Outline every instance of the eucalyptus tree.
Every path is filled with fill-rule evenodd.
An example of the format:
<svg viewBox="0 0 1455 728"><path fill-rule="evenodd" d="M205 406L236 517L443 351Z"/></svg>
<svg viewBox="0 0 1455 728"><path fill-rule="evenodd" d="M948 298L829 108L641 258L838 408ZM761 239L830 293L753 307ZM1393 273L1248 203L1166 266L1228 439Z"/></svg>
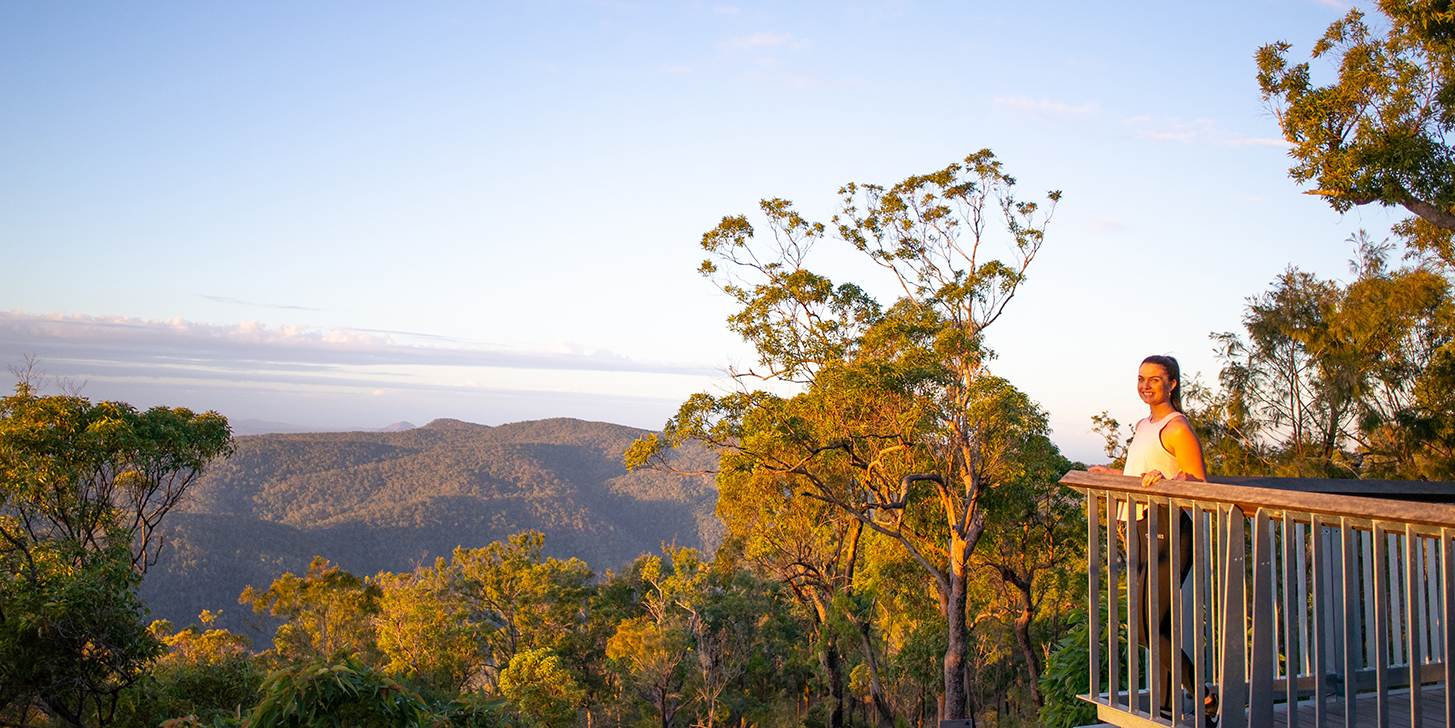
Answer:
<svg viewBox="0 0 1455 728"><path fill-rule="evenodd" d="M486 681L493 685L518 652L546 647L558 651L577 628L580 615L587 609L593 590L590 582L595 576L585 563L575 558L564 561L544 556L544 536L540 532L530 531L512 535L504 542L497 541L478 549L455 548L449 568L450 590L461 599L470 619L487 627L484 631Z"/></svg>
<svg viewBox="0 0 1455 728"><path fill-rule="evenodd" d="M77 394L41 395L38 378L23 370L13 395L0 399L0 565L6 577L0 580L0 723L27 724L38 712L55 724L102 725L114 719L121 692L141 676L147 663L161 652L161 644L143 625L144 607L135 593L143 575L155 560L163 542L162 521L182 499L209 462L231 452L232 440L226 420L221 415L158 407L142 411L120 402L93 403Z"/></svg>
<svg viewBox="0 0 1455 728"><path fill-rule="evenodd" d="M1084 598L1085 576L1079 537L1086 529L1082 499L1074 491L1059 484L1059 478L1075 466L1050 442L1046 415L1025 396L1004 381L996 396L1005 400L1004 410L1024 413L1026 436L1022 439L1014 467L1003 484L992 492L986 505L988 527L975 559L996 575L992 609L1006 616L1026 674L1025 686L1036 709L1045 704L1038 687L1044 663L1045 644L1054 644L1059 636L1053 632L1038 646L1034 632L1041 615L1049 610L1053 626L1064 618L1067 608Z"/></svg>
<svg viewBox="0 0 1455 728"><path fill-rule="evenodd" d="M1369 203L1401 207L1414 214L1394 228L1412 247L1450 265L1455 263L1455 148L1449 138L1455 127L1455 14L1447 0L1378 0L1377 7L1382 16L1371 23L1364 12L1355 8L1333 24L1313 46L1311 57L1337 66L1337 79L1326 85L1316 84L1309 62L1289 63L1289 42L1270 43L1257 50L1258 78L1265 104L1277 117L1295 163L1288 172L1296 181L1313 186L1309 193L1320 196L1339 212Z"/></svg>
<svg viewBox="0 0 1455 728"><path fill-rule="evenodd" d="M630 467L660 462L664 449L694 439L721 453L720 469L780 475L785 492L827 503L903 549L928 575L947 625L944 718L966 718L966 603L971 554L987 524L981 501L1001 481L1020 434L1020 423L983 397L991 355L984 336L1019 291L1039 250L1060 192L1049 192L1047 204L1017 200L1014 180L988 149L939 170L891 185L849 184L839 190L841 204L830 225L807 220L783 199L764 199L759 206L771 235L762 240L745 215L727 216L701 240L709 258L699 269L740 305L728 324L757 350L757 364L732 373L741 388L728 394L694 394L667 425L663 439L653 436L636 443L626 456ZM805 267L809 251L826 237L837 238L881 268L898 294L886 309L859 284L839 284Z"/></svg>

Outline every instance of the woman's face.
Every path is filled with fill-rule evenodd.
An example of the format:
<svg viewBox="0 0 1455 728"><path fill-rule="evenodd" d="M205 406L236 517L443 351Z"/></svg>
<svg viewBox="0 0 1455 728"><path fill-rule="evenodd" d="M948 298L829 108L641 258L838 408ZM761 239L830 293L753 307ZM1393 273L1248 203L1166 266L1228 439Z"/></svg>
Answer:
<svg viewBox="0 0 1455 728"><path fill-rule="evenodd" d="M1139 395L1143 402L1150 406L1167 403L1177 381L1169 379L1167 370L1162 366L1151 363L1142 363L1139 369L1137 386Z"/></svg>

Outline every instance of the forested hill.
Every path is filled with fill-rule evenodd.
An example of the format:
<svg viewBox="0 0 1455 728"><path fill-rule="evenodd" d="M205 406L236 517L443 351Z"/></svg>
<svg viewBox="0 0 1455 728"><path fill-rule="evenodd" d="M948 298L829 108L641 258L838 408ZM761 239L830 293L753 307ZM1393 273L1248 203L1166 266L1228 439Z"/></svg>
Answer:
<svg viewBox="0 0 1455 728"><path fill-rule="evenodd" d="M583 558L595 570L618 569L643 552L660 552L662 542L714 549L722 531L714 512L716 492L711 475L683 476L647 471L627 473L622 466L623 449L647 431L612 424L568 419L547 419L492 427L442 419L409 431L253 435L237 438L237 451L230 459L214 464L194 487L186 503L170 516L163 560L149 572L141 592L155 618L168 618L180 626L193 622L202 609L224 610L224 623L243 628L246 608L237 604L238 594L249 584L264 588L282 572L302 573L313 556L323 555L359 575L411 570L415 564L448 555L456 546L478 547L530 528L545 533L547 556ZM704 450L679 453L682 470L703 470L713 462Z"/></svg>

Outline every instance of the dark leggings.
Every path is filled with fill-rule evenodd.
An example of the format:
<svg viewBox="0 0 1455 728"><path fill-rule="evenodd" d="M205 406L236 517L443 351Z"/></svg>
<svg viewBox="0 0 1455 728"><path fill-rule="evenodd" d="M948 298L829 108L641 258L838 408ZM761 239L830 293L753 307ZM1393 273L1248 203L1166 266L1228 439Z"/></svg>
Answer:
<svg viewBox="0 0 1455 728"><path fill-rule="evenodd" d="M1148 555L1147 542L1148 527L1145 515L1135 523L1139 540L1139 562L1136 567L1136 573L1141 585L1143 618L1138 643L1150 649L1149 633L1155 613L1158 626L1158 643L1162 688L1162 708L1170 708L1172 699L1171 681L1173 650L1172 600L1171 553L1168 547L1170 526L1169 512L1167 506L1158 506L1159 531L1156 548L1159 593L1155 607L1149 603L1151 596L1148 586L1147 559ZM1181 523L1179 543L1181 573L1174 584L1178 589L1191 569L1193 552L1193 526L1190 516L1178 509ZM1194 665L1185 651L1180 656L1182 662L1181 685L1196 698L1199 694L1195 684Z"/></svg>

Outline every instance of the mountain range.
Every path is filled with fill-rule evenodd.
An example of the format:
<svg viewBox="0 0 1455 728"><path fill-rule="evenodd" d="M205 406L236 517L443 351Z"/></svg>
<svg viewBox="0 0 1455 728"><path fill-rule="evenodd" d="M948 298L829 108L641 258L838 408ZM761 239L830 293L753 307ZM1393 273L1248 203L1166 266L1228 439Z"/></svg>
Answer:
<svg viewBox="0 0 1455 728"><path fill-rule="evenodd" d="M413 424L405 421L397 422L382 428L369 429L353 428L314 428L295 425L288 423L255 419L232 420L231 425L233 434L239 436L278 433L304 433L350 431L377 432L394 432L403 431L416 428Z"/></svg>
<svg viewBox="0 0 1455 728"><path fill-rule="evenodd" d="M649 431L607 423L555 418L491 427L444 418L418 428L395 431L287 433L239 436L235 454L212 465L193 486L187 500L168 517L162 558L148 573L140 591L154 618L165 618L180 626L194 622L201 610L223 611L221 625L262 636L268 625L237 604L238 595L248 584L264 588L283 572L303 573L313 556L320 555L359 575L407 571L461 547L476 548L528 529L545 533L547 556L581 558L597 571L622 568L642 553L660 553L663 542L712 550L721 539L722 527L715 515L716 491L710 474L684 475L658 471L626 472L621 461L626 446ZM714 468L716 460L703 449L686 449L676 452L673 467L686 473Z"/></svg>

